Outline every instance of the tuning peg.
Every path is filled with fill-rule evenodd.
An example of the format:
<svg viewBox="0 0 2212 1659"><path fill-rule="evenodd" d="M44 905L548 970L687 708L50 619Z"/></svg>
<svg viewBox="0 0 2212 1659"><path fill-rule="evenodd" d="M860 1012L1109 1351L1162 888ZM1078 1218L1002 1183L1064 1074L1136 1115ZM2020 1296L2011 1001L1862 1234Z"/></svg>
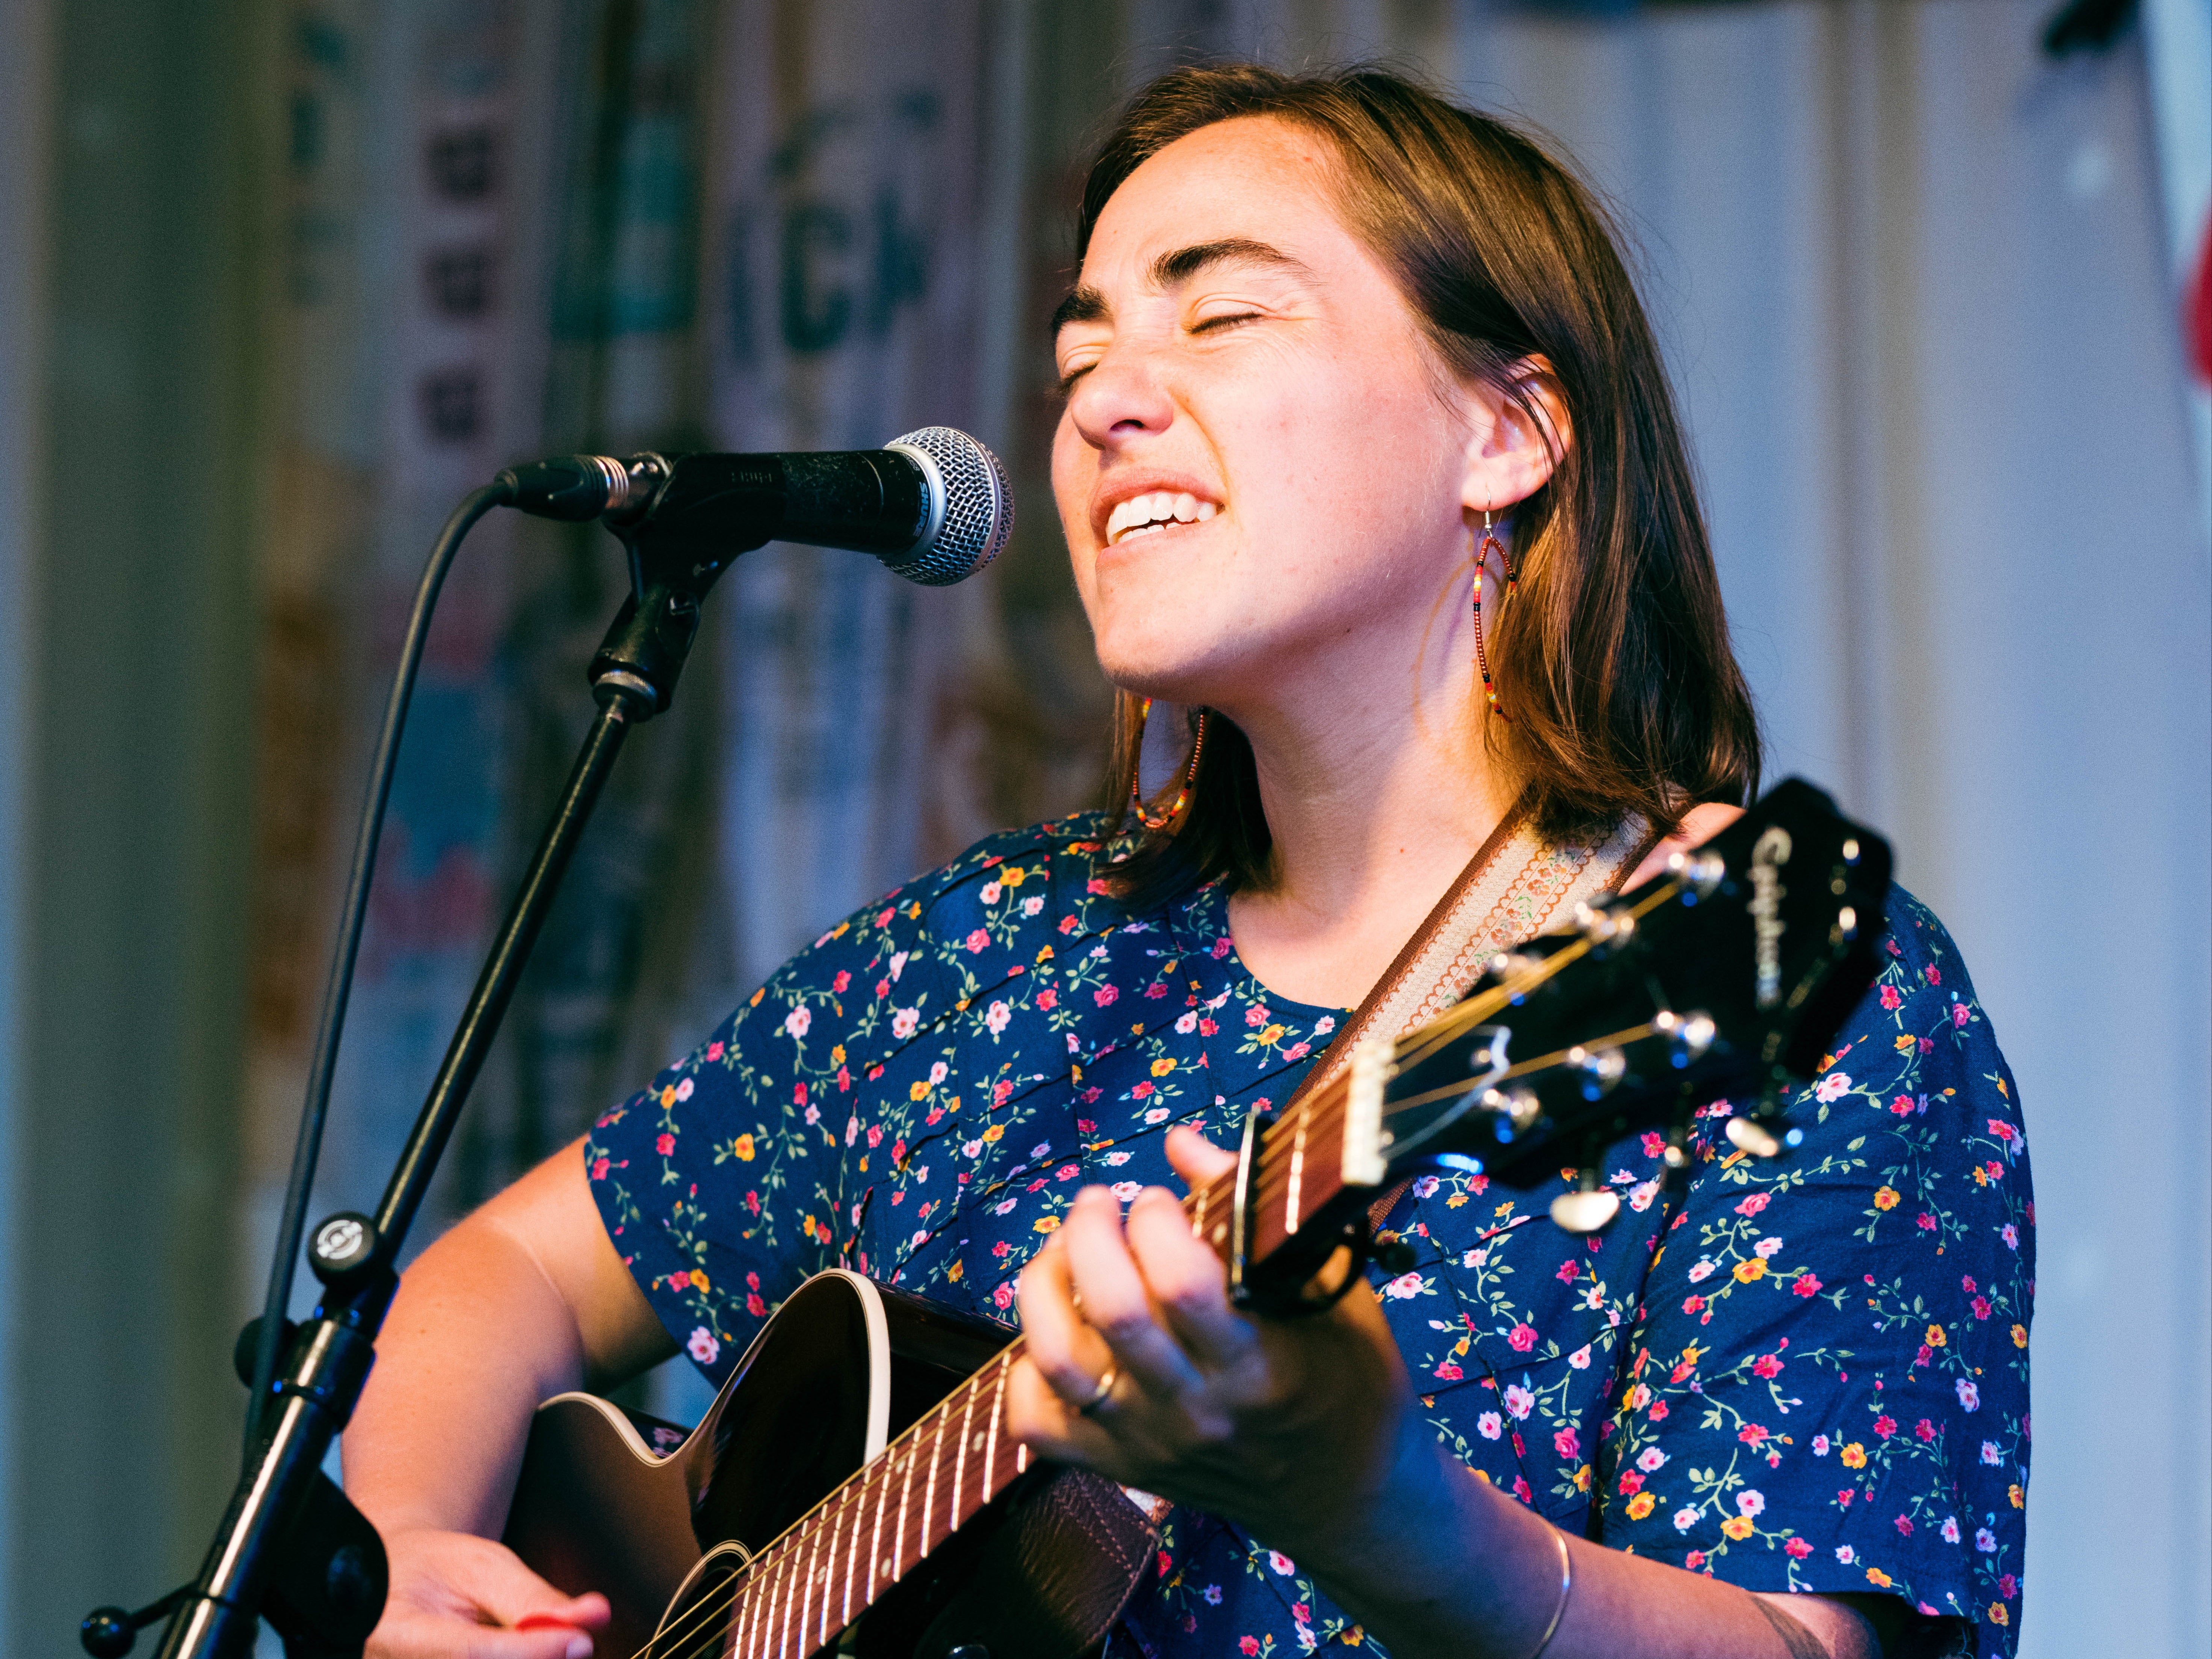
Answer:
<svg viewBox="0 0 2212 1659"><path fill-rule="evenodd" d="M1573 921L1577 929L1594 945L1624 944L1633 935L1636 920L1632 913L1593 907L1584 902L1577 902L1573 912Z"/></svg>
<svg viewBox="0 0 2212 1659"><path fill-rule="evenodd" d="M1541 1103L1534 1092L1525 1085L1503 1091L1494 1088L1485 1089L1476 1103L1482 1109L1496 1114L1499 1119L1492 1132L1500 1144L1510 1144L1516 1133L1526 1132L1541 1116Z"/></svg>
<svg viewBox="0 0 2212 1659"><path fill-rule="evenodd" d="M1717 1036L1717 1025L1708 1014L1695 1012L1685 1017L1668 1011L1661 1011L1651 1021L1653 1030L1668 1042L1671 1063L1677 1069L1684 1069L1705 1054Z"/></svg>
<svg viewBox="0 0 2212 1659"><path fill-rule="evenodd" d="M1621 1079L1626 1070L1626 1057L1619 1048L1607 1046L1589 1050L1578 1044L1567 1050L1564 1062L1566 1068L1580 1073L1579 1086L1585 1101L1595 1101L1609 1092Z"/></svg>
<svg viewBox="0 0 2212 1659"><path fill-rule="evenodd" d="M1733 1116L1725 1126L1729 1140L1741 1151L1765 1160L1779 1156L1785 1146L1794 1147L1802 1143L1803 1130L1793 1127L1785 1129L1778 1136L1774 1130L1779 1121L1763 1116L1758 1117Z"/></svg>
<svg viewBox="0 0 2212 1659"><path fill-rule="evenodd" d="M1587 1166L1579 1170L1577 1189L1555 1196L1550 1206L1550 1217L1563 1231L1579 1235L1596 1231L1612 1220L1620 1206L1618 1196L1609 1189L1599 1187L1595 1166Z"/></svg>
<svg viewBox="0 0 2212 1659"><path fill-rule="evenodd" d="M1709 897L1726 875L1725 863L1719 855L1708 852L1678 852L1671 855L1668 862L1668 872L1684 883L1686 889L1686 902Z"/></svg>

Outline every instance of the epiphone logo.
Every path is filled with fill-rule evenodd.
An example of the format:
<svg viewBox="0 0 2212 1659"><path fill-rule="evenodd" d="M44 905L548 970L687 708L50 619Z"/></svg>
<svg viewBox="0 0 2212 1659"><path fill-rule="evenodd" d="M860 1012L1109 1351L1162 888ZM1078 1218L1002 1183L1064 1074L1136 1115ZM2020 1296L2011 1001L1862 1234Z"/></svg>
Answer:
<svg viewBox="0 0 2212 1659"><path fill-rule="evenodd" d="M1756 1003L1761 1009L1772 1007L1780 1000L1780 942L1785 926L1779 915L1780 902L1788 891L1780 880L1779 869L1790 857L1792 843L1788 832L1778 824L1765 829L1752 850L1750 873L1753 892L1748 908L1754 924Z"/></svg>

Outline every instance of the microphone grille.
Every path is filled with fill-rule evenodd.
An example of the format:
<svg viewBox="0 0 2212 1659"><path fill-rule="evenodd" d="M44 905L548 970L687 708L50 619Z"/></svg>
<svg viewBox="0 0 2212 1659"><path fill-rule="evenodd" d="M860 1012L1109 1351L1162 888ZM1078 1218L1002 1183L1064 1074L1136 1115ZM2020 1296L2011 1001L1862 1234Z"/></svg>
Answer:
<svg viewBox="0 0 2212 1659"><path fill-rule="evenodd" d="M933 532L901 560L889 562L894 573L926 586L951 585L976 573L996 558L1008 539L1013 518L1011 493L1003 467L988 448L969 434L947 427L928 427L904 434L885 447L914 454L942 481L943 507Z"/></svg>

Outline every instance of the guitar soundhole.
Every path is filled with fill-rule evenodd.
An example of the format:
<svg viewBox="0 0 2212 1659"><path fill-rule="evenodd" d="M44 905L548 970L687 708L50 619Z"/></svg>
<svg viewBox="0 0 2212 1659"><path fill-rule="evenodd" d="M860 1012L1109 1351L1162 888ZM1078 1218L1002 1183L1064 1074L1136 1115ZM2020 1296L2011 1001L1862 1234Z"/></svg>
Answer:
<svg viewBox="0 0 2212 1659"><path fill-rule="evenodd" d="M729 1542L708 1553L692 1570L672 1601L651 1643L635 1659L730 1659L738 1613L738 1590L748 1558L740 1547Z"/></svg>

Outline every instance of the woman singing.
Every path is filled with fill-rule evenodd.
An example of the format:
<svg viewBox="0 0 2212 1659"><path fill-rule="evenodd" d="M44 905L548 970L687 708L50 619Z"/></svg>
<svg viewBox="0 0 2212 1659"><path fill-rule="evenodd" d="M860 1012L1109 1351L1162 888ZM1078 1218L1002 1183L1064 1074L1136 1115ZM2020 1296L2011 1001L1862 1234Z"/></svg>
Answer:
<svg viewBox="0 0 2212 1659"><path fill-rule="evenodd" d="M407 1274L344 1453L349 1489L389 1541L394 1588L374 1653L580 1659L606 1607L553 1591L495 1543L532 1408L545 1395L632 1374L680 1347L719 1381L771 1309L809 1273L838 1265L1026 1329L1030 1352L1007 1392L1008 1425L1036 1450L1171 1499L1159 1553L1108 1642L1114 1653L1273 1658L1322 1645L1493 1658L2011 1653L2021 1607L2033 1211L2016 1093L1952 942L1924 908L1893 897L1875 979L1788 1117L1803 1143L1771 1164L1742 1158L1701 1115L1686 1188L1667 1188L1656 1134L1612 1146L1601 1170L1620 1211L1586 1238L1553 1225L1547 1200L1458 1173L1415 1181L1382 1220L1414 1253L1317 1318L1279 1322L1232 1311L1220 1261L1183 1219L1179 1193L1218 1174L1249 1108L1284 1098L1472 860L1502 942L1554 927L1572 900L1623 887L1727 823L1758 786L1759 749L1662 360L1603 216L1572 174L1528 137L1380 72L1303 78L1231 66L1177 71L1143 92L1100 149L1083 198L1079 278L1055 319L1063 404L1052 473L1078 587L1122 711L1115 810L995 836L854 915L794 959L696 1050L434 1246ZM1174 781L1137 799L1146 698L1196 712Z"/></svg>

